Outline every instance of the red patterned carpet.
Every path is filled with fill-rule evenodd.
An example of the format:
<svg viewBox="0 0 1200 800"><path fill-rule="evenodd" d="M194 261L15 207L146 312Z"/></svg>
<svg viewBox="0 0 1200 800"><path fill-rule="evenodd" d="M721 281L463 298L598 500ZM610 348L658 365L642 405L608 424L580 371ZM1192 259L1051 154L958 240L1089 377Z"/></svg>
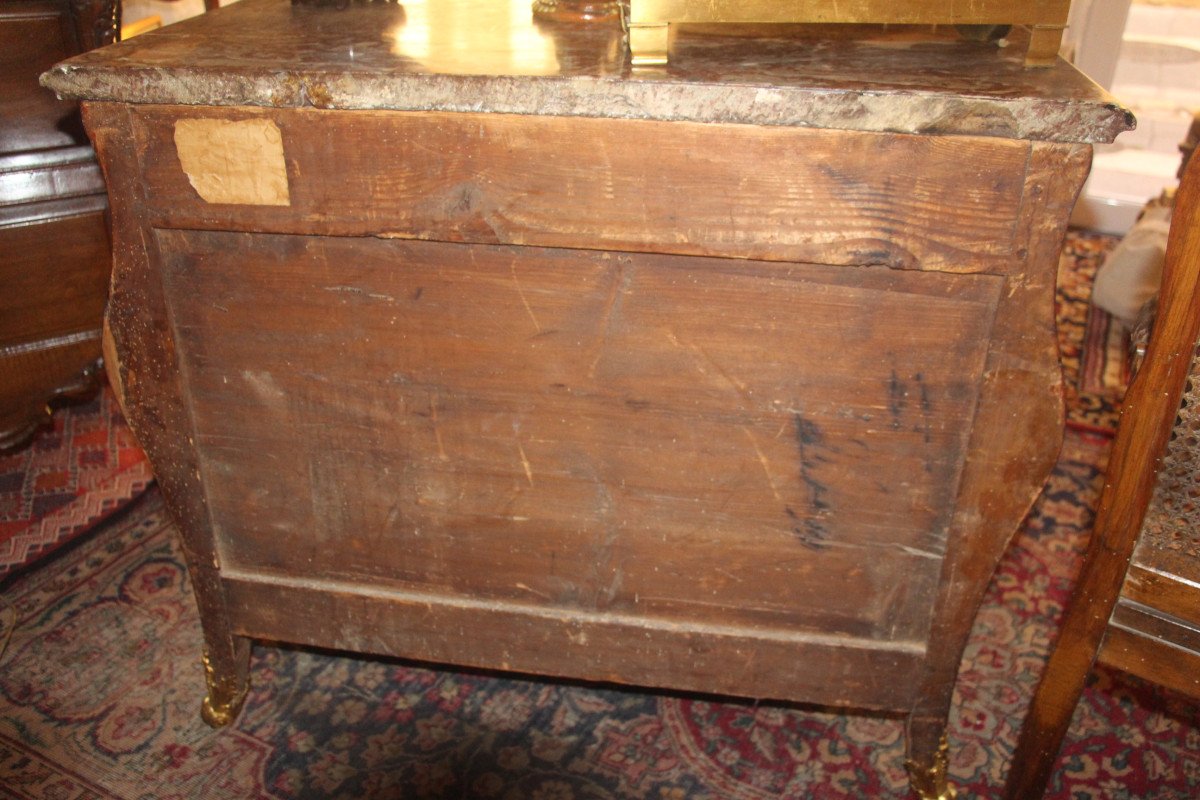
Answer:
<svg viewBox="0 0 1200 800"><path fill-rule="evenodd" d="M183 566L157 493L152 492L86 541L11 581L4 595L17 611L18 627L0 665L0 797L33 798L489 798L519 800L849 798L906 798L902 725L899 719L538 681L258 645L252 663L252 691L240 720L226 731L207 730L197 714L202 682L198 620ZM961 672L950 734L952 776L962 798L993 798L1000 789L1018 728L1069 587L1096 496L1107 438L1089 431L1111 423L1111 401L1081 402L1062 458L1033 514L1004 559L974 630ZM1050 797L1065 800L1179 799L1200 797L1200 708L1177 697L1100 670L1078 711ZM1066 365L1072 382L1080 359L1077 341ZM1065 337L1082 335L1083 323L1062 325ZM1066 298L1064 314L1083 315L1078 303Z"/></svg>
<svg viewBox="0 0 1200 800"><path fill-rule="evenodd" d="M83 533L142 493L153 479L148 464L124 422L111 391L107 387L92 401L57 411L51 427L38 432L31 444L17 451L0 456L0 581L10 572L32 562Z"/></svg>
<svg viewBox="0 0 1200 800"><path fill-rule="evenodd" d="M1117 237L1074 231L1068 234L1061 257L1056 296L1056 314L1059 336L1060 354L1064 365L1065 391L1068 424L1075 429L1108 435L1113 431L1120 402L1129 373L1127 365L1127 333L1103 311L1090 305L1093 280L1106 255L1119 241Z"/></svg>

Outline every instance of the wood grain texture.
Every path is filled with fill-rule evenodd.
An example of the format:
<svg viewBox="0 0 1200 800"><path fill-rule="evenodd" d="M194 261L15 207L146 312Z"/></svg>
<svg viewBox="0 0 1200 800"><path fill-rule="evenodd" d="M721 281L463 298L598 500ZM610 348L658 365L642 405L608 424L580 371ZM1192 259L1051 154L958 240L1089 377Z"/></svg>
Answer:
<svg viewBox="0 0 1200 800"><path fill-rule="evenodd" d="M1089 147L982 139L550 117L108 106L91 109L109 171L124 171L120 266L110 316L127 402L176 491L215 634L233 664L236 643L253 636L531 672L909 712L913 761L928 766L935 757L963 644L990 572L1053 463L1061 437L1062 391L1053 331L1054 265L1071 204L1087 170ZM175 119L270 119L281 131L291 207L208 204L195 193L175 156ZM369 156L345 144L363 138L387 144Z"/></svg>
<svg viewBox="0 0 1200 800"><path fill-rule="evenodd" d="M1038 494L1059 453L1063 435L1064 408L1053 313L1055 270L1070 213L1090 166L1091 152L1088 147L1038 144L1033 149L1025 184L1019 239L1026 243L1023 261L1015 262L998 309L984 382L950 540L951 546L943 563L923 687L909 723L909 745L914 761L928 768L924 760L937 752L952 697L952 690L971 625L995 566Z"/></svg>
<svg viewBox="0 0 1200 800"><path fill-rule="evenodd" d="M453 604L436 595L408 594L365 585L288 578L270 579L233 570L224 578L238 632L249 637L286 640L311 645L471 666L643 686L778 699L804 698L811 703L891 711L911 705L915 687L908 678L918 666L924 651L919 646L887 647L830 636L794 634L708 624L700 620L675 622L611 613L561 613L538 606L467 599Z"/></svg>
<svg viewBox="0 0 1200 800"><path fill-rule="evenodd" d="M4 286L3 312L0 316L0 347L91 331L98 335L109 276L109 244L106 218L100 212L89 215L46 221L42 224L0 228L0 248L6 255L0 262L0 286ZM45 248L49 238L55 239L55 248L48 253Z"/></svg>
<svg viewBox="0 0 1200 800"><path fill-rule="evenodd" d="M189 385L196 432L225 564L295 575L319 560L323 575L460 595L736 624L834 631L881 641L923 640L974 406L999 279L837 268L498 247L162 231L159 244Z"/></svg>
<svg viewBox="0 0 1200 800"><path fill-rule="evenodd" d="M1121 592L1121 596L1133 602L1150 606L1200 628L1200 605L1197 601L1197 584L1189 579L1188 575L1179 573L1191 570L1155 570L1138 561L1136 555L1129 568ZM1189 563L1184 556L1174 560L1178 564Z"/></svg>
<svg viewBox="0 0 1200 800"><path fill-rule="evenodd" d="M75 396L99 385L94 372L100 355L100 331L110 262L108 230L104 214L95 212L80 216L42 218L38 223L0 228L0 440L6 448L20 445L49 419L47 403L61 398Z"/></svg>
<svg viewBox="0 0 1200 800"><path fill-rule="evenodd" d="M1004 271L1011 260L1029 143L967 138L916 137L744 126L474 114L223 110L138 107L133 118L148 181L160 189L146 207L153 225L261 232L378 236L465 242L632 250L838 264L878 264L901 268L958 271ZM214 116L273 120L283 134L291 207L207 204L192 189L175 153L174 122Z"/></svg>
<svg viewBox="0 0 1200 800"><path fill-rule="evenodd" d="M65 129L58 123L70 120L77 108L75 103L58 99L38 84L38 76L57 62L81 50L66 2L44 1L34 3L5 3L0 6L0 152L4 153L69 146L82 143L83 133L76 118L74 127Z"/></svg>
<svg viewBox="0 0 1200 800"><path fill-rule="evenodd" d="M1011 800L1039 797L1044 793L1055 759L1112 614L1157 479L1159 463L1172 430L1200 331L1200 218L1200 160L1192 159L1182 178L1168 243L1158 314L1143 364L1126 395L1085 560L1055 645L1021 734L1006 792Z"/></svg>
<svg viewBox="0 0 1200 800"><path fill-rule="evenodd" d="M23 447L37 431L50 422L53 406L64 401L82 399L101 386L101 365L98 358L99 349L98 334L83 333L39 342L35 347L9 346L0 348L0 396L0 451Z"/></svg>

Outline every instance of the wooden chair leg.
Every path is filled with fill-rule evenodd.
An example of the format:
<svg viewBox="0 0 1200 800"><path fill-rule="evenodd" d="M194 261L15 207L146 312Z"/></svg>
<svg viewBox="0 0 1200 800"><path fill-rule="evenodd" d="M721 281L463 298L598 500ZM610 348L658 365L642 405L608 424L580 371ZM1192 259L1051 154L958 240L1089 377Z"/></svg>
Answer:
<svg viewBox="0 0 1200 800"><path fill-rule="evenodd" d="M1158 466L1172 432L1200 332L1200 159L1192 158L1184 169L1168 241L1158 312L1143 364L1126 395L1084 564L1057 640L1021 732L1005 795L1010 800L1033 800L1042 796L1087 676L1095 661L1116 602L1158 477Z"/></svg>
<svg viewBox="0 0 1200 800"><path fill-rule="evenodd" d="M1110 601L1079 594L1069 608L1020 734L1006 788L1006 800L1033 800L1044 795L1060 749L1102 641L1104 630L1116 600L1115 590ZM1096 574L1098 567L1086 568L1080 578L1078 586L1093 584L1103 576Z"/></svg>

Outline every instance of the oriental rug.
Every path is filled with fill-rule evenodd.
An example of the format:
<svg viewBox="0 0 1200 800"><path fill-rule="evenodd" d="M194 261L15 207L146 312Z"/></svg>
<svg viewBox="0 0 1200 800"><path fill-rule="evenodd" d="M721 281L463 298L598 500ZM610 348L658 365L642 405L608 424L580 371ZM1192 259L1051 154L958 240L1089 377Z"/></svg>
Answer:
<svg viewBox="0 0 1200 800"><path fill-rule="evenodd" d="M1081 364L1080 385L1081 392L1108 393L1114 390L1122 391L1129 383L1131 376L1130 366L1131 332L1125 324L1098 307L1091 306L1088 313L1084 347L1086 355Z"/></svg>
<svg viewBox="0 0 1200 800"><path fill-rule="evenodd" d="M91 401L57 409L49 426L37 433L29 445L10 453L0 454L0 581L12 571L30 563L83 533L142 493L152 480L149 466L122 417L112 391L106 385Z"/></svg>
<svg viewBox="0 0 1200 800"><path fill-rule="evenodd" d="M1061 357L1063 361L1068 424L1075 428L1101 434L1110 434L1115 428L1117 413L1129 377L1128 336L1121 323L1090 303L1093 280L1104 259L1119 241L1119 237L1082 231L1072 231L1067 235L1060 261L1056 297L1056 313Z"/></svg>
<svg viewBox="0 0 1200 800"><path fill-rule="evenodd" d="M532 680L258 644L253 652L251 693L240 719L227 730L209 731L197 715L202 686L199 624L183 563L156 489L87 541L14 580L5 592L19 620L0 670L0 796L19 798L187 798L488 798L530 800L846 798L906 798L902 721L833 711ZM1003 562L977 623L962 667L950 732L952 776L963 798L995 798L1073 573L1099 484L1102 440L1071 431L1066 451L1032 516ZM1077 714L1050 797L1089 800L1193 798L1200 795L1200 713L1195 704L1100 669Z"/></svg>
<svg viewBox="0 0 1200 800"><path fill-rule="evenodd" d="M241 716L231 728L213 732L201 723L197 709L203 688L198 617L179 550L158 494L153 489L86 539L4 585L17 622L7 652L0 660L0 797L172 800L252 798L495 798L499 800L686 800L907 798L902 720L821 709L543 681L259 644L253 654L251 695ZM951 776L962 798L993 798L999 794L1019 727L1069 590L1098 491L1117 402L1078 391L1085 314L1075 294L1060 287L1060 321L1072 422L1062 457L1035 509L1003 560L978 619L959 676L950 728ZM1180 697L1100 668L1079 707L1049 797L1061 800L1165 800L1200 796L1200 708Z"/></svg>

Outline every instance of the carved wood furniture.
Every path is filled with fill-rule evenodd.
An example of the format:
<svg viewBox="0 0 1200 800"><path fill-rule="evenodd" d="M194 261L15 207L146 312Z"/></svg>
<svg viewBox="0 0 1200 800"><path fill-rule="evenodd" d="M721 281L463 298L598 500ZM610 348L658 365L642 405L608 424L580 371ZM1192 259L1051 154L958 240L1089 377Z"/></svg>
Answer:
<svg viewBox="0 0 1200 800"><path fill-rule="evenodd" d="M58 100L37 82L41 72L66 57L116 40L119 9L116 0L0 0L0 450L21 444L47 417L47 400L94 386L100 350L100 326L111 267L104 184L74 102Z"/></svg>
<svg viewBox="0 0 1200 800"><path fill-rule="evenodd" d="M1192 158L1183 174L1170 231L1157 314L1143 362L1126 396L1084 564L1021 736L1007 789L1010 800L1042 797L1059 750L1095 659L1175 690L1200 699L1200 545L1197 538L1197 499L1200 495L1200 362L1197 346L1200 335L1200 159Z"/></svg>
<svg viewBox="0 0 1200 800"><path fill-rule="evenodd" d="M686 23L857 23L980 26L1020 24L1030 26L1026 63L1030 66L1048 66L1056 60L1070 8L1070 0L974 0L968 3L948 3L943 0L856 0L840 3L823 0L630 0L629 41L633 65L660 65L668 63L670 51L670 25Z"/></svg>
<svg viewBox="0 0 1200 800"><path fill-rule="evenodd" d="M1051 308L1058 248L1092 148L1130 126L1128 115L1068 65L1025 71L1020 56L964 41L913 50L843 38L797 59L792 39L729 43L680 36L670 78L633 76L613 30L534 25L527 5L436 0L417 6L294 7L284 0L250 0L58 67L42 79L58 91L85 98L85 118L111 185L117 256L108 316L116 347L112 373L182 533L204 622L209 688L203 712L214 725L232 720L246 691L249 640L260 638L575 678L906 712L914 783L925 797L947 797L944 734L955 674L972 620L995 564L1057 458L1063 410Z"/></svg>

